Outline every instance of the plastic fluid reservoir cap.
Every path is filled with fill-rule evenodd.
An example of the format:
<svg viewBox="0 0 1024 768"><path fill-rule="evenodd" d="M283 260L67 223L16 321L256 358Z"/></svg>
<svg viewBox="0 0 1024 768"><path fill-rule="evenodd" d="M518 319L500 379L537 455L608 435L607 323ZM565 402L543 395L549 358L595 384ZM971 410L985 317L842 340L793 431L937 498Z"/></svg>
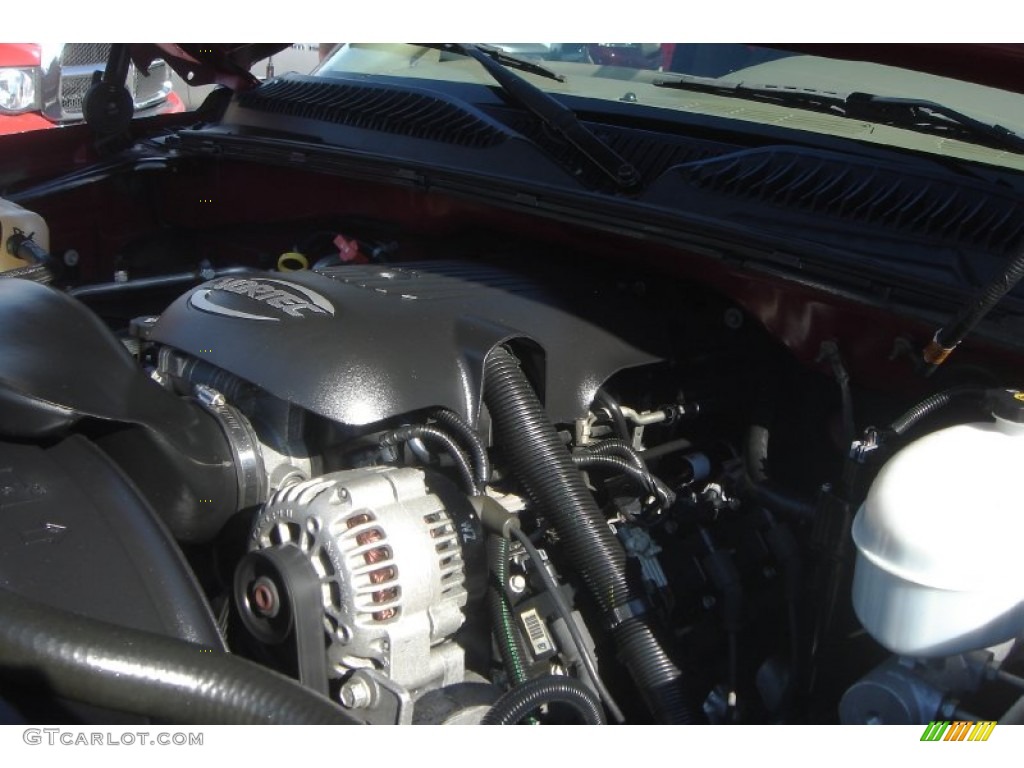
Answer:
<svg viewBox="0 0 1024 768"><path fill-rule="evenodd" d="M882 468L854 522L852 532L857 551L853 605L866 630L895 653L922 656L946 655L989 646L1019 634L1024 627L1021 549L1024 545L1024 424L997 417L995 424L966 424L938 431L912 443L897 454Z"/></svg>
<svg viewBox="0 0 1024 768"><path fill-rule="evenodd" d="M1024 424L1024 391L1016 390L998 390L992 398L992 413L995 418L1017 424Z"/></svg>

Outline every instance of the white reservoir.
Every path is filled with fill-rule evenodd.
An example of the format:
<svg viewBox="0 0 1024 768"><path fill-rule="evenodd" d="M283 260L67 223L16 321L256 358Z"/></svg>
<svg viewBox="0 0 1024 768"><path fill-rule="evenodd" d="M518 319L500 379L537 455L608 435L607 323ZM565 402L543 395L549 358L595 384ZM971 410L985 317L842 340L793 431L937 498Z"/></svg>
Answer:
<svg viewBox="0 0 1024 768"><path fill-rule="evenodd" d="M863 626L874 638L894 653L918 657L944 656L992 646L1020 635L1024 624L1024 393L1004 392L997 398L995 423L965 424L934 432L906 446L884 465L855 519L851 534L858 550L853 589L853 606Z"/></svg>
<svg viewBox="0 0 1024 768"><path fill-rule="evenodd" d="M45 220L39 215L5 199L0 198L0 271L26 266L26 262L10 254L7 247L7 243L10 236L18 229L26 235L31 235L37 244L45 251L49 252L49 231Z"/></svg>

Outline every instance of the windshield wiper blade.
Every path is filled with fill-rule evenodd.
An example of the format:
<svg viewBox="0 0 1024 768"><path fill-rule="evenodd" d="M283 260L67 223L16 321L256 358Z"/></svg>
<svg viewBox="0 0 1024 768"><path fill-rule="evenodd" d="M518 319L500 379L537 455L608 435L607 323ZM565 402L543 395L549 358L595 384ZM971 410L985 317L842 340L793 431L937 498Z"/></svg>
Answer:
<svg viewBox="0 0 1024 768"><path fill-rule="evenodd" d="M785 86L763 85L747 85L743 83L722 82L716 79L693 77L687 77L683 79L655 79L653 83L655 87L698 92L727 97L745 99L819 111L843 116L846 105L846 98L838 93Z"/></svg>
<svg viewBox="0 0 1024 768"><path fill-rule="evenodd" d="M477 61L500 86L505 94L535 116L546 126L559 134L623 191L635 191L639 186L641 179L638 170L611 147L589 130L576 116L574 112L549 94L527 81L493 57L489 47L472 44L452 44L446 49L461 53Z"/></svg>
<svg viewBox="0 0 1024 768"><path fill-rule="evenodd" d="M476 43L474 47L488 56L493 60L506 67L560 82L565 82L565 76L559 74L535 61L510 54L494 46ZM415 43L415 45L425 48L458 53L464 55L468 55L463 49L465 44Z"/></svg>
<svg viewBox="0 0 1024 768"><path fill-rule="evenodd" d="M845 94L792 87L768 85L750 85L699 78L686 78L675 80L655 80L654 86L750 100L825 113L847 118L867 121L987 146L992 148L1024 153L1024 138L1005 127L976 119L945 105L922 99L883 96L875 94L856 92Z"/></svg>
<svg viewBox="0 0 1024 768"><path fill-rule="evenodd" d="M475 49L485 54L498 63L504 66L531 74L537 75L560 82L565 82L565 76L558 74L536 62L509 54L498 48L481 44L474 44Z"/></svg>
<svg viewBox="0 0 1024 768"><path fill-rule="evenodd" d="M846 97L847 116L925 132L985 145L992 148L1024 153L1024 138L1005 127L976 119L943 104L921 99L882 96L855 92Z"/></svg>

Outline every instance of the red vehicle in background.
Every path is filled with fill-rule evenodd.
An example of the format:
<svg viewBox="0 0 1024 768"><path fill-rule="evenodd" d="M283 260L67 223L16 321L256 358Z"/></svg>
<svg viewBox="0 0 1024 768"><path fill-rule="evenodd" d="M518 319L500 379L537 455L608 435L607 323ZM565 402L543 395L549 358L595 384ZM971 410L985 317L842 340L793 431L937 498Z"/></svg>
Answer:
<svg viewBox="0 0 1024 768"><path fill-rule="evenodd" d="M83 120L83 100L93 81L94 73L104 70L111 44L85 43L42 44L34 43L0 43L0 135L46 128ZM184 111L181 100L172 90L169 67L162 61L155 61L145 73L131 64L126 84L131 94L136 117Z"/></svg>

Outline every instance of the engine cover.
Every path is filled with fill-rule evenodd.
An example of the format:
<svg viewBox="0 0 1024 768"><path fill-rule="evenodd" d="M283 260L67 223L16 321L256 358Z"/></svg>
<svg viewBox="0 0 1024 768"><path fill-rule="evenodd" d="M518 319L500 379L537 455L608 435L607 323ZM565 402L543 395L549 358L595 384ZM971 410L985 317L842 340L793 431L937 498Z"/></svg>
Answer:
<svg viewBox="0 0 1024 768"><path fill-rule="evenodd" d="M451 262L408 266L346 266L311 272L224 277L208 282L176 300L153 327L149 338L201 358L303 408L345 425L360 426L427 407L444 406L475 424L480 409L484 359L495 345L514 339L530 339L546 352L545 403L552 420L565 423L585 414L599 386L616 371L658 360L606 331L559 308L531 282L489 267Z"/></svg>

